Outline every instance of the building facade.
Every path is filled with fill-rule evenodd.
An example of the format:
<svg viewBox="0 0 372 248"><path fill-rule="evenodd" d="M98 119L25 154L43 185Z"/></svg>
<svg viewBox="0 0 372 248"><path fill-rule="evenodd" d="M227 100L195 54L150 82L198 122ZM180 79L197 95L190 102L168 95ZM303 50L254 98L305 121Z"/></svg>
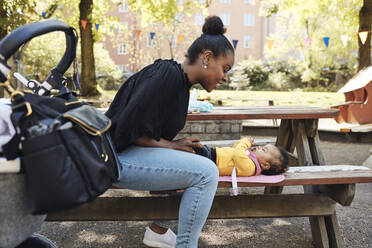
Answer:
<svg viewBox="0 0 372 248"><path fill-rule="evenodd" d="M201 31L205 16L201 13L196 13L190 17L180 13L176 16L177 24L171 27L166 27L159 25L150 25L142 28L139 16L130 11L126 2L124 0L116 9L109 14L119 17L119 21L122 25L113 30L115 35L107 38L104 44L110 55L120 70L134 72L158 58L172 58L179 61L184 60L184 55L194 39L201 35ZM260 16L260 6L259 1L249 0L213 0L207 10L209 15L219 15L227 29L226 36L233 44L237 39L235 61L237 63L242 60L252 57L262 59L264 55L264 49L267 49L266 40L269 34L275 32L275 20ZM206 0L199 0L202 5Z"/></svg>

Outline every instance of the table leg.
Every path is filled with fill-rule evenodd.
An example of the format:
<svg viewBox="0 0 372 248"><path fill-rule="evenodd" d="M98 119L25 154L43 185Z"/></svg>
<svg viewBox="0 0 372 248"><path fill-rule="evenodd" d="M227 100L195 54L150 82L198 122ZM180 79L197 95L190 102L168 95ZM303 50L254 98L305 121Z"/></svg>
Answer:
<svg viewBox="0 0 372 248"><path fill-rule="evenodd" d="M292 127L293 131L296 135L296 149L300 165L325 165L325 160L320 148L320 143L318 131L318 120L294 120ZM343 247L343 245L339 230L336 213L330 216L325 216L309 217L313 237L316 247ZM319 186L304 186L305 193L320 193Z"/></svg>
<svg viewBox="0 0 372 248"><path fill-rule="evenodd" d="M316 216L309 218L310 222L313 240L314 244L316 248L329 248L329 246L327 230L324 216Z"/></svg>
<svg viewBox="0 0 372 248"><path fill-rule="evenodd" d="M329 244L331 248L340 248L344 247L343 244L343 242L340 234L339 227L336 214L335 212L333 215L329 216L325 216L325 222L327 230L329 240Z"/></svg>

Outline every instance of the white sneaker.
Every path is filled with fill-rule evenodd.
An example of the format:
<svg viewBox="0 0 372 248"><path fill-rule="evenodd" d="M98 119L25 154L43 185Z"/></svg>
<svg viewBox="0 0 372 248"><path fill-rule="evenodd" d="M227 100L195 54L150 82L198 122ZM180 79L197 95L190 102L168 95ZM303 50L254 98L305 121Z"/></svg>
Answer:
<svg viewBox="0 0 372 248"><path fill-rule="evenodd" d="M174 248L176 243L176 235L172 230L168 228L167 232L163 234L158 234L153 231L148 227L146 227L146 230L144 235L143 242L146 246L150 247L163 248Z"/></svg>

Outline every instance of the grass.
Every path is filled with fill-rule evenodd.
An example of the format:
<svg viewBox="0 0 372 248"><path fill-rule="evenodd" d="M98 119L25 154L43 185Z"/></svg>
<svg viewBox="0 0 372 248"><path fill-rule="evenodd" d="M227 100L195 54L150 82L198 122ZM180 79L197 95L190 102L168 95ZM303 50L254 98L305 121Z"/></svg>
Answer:
<svg viewBox="0 0 372 248"><path fill-rule="evenodd" d="M344 103L344 95L340 93L326 92L305 92L297 91L285 92L263 91L245 91L223 90L215 90L208 94L205 90L199 90L199 99L207 100L216 105L218 101L222 101L223 106L267 106L269 100L273 100L275 106L301 105L306 106L323 107L327 108L333 105ZM116 94L116 91L104 91L101 100L104 105L109 104Z"/></svg>

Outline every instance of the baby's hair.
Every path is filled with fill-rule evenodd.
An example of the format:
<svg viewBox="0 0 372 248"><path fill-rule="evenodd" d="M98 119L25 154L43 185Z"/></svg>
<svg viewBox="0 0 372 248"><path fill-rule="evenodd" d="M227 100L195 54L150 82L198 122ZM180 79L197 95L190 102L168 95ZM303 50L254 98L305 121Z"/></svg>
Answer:
<svg viewBox="0 0 372 248"><path fill-rule="evenodd" d="M217 16L210 16L205 19L205 22L202 28L203 34L192 43L187 52L186 56L189 60L190 64L193 64L197 59L200 54L207 50L212 51L214 57L216 58L222 54L225 55L230 51L230 52L234 53L234 49L228 39L223 35L226 31L223 24L222 20Z"/></svg>
<svg viewBox="0 0 372 248"><path fill-rule="evenodd" d="M280 153L281 154L279 159L280 163L280 165L274 166L269 166L271 167L267 170L263 170L261 173L264 175L275 175L280 174L285 172L288 167L289 161L289 156L286 150L281 147L276 147L279 149Z"/></svg>

